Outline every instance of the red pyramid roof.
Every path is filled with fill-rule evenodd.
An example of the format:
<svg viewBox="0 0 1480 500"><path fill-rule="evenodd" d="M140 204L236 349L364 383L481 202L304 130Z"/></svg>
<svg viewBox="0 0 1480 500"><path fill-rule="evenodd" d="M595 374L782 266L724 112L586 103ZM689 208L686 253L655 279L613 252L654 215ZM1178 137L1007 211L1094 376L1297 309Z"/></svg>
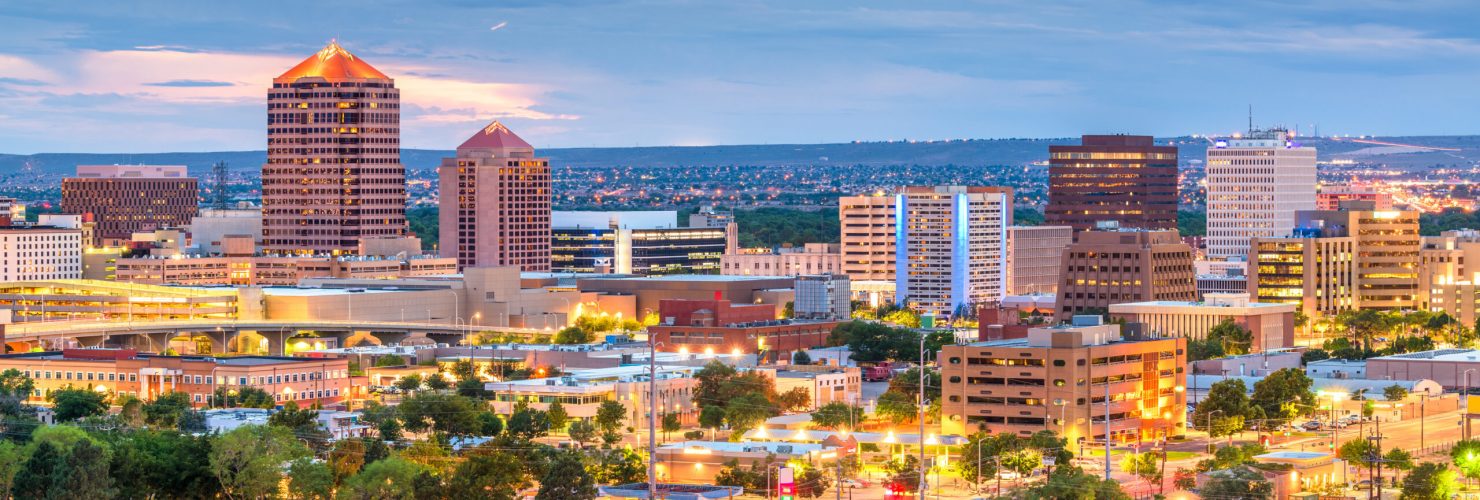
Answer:
<svg viewBox="0 0 1480 500"><path fill-rule="evenodd" d="M306 59L277 78L278 81L289 81L307 77L320 77L331 80L348 79L390 79L390 78L343 48L335 41L331 41L326 47Z"/></svg>
<svg viewBox="0 0 1480 500"><path fill-rule="evenodd" d="M499 121L496 120L461 144L457 149L533 149L533 147L515 134Z"/></svg>

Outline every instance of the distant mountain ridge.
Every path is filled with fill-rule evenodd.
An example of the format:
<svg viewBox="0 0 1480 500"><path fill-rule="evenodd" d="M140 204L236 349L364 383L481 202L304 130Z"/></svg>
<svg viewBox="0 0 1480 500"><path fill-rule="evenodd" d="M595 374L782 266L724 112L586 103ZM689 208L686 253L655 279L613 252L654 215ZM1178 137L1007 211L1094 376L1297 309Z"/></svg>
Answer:
<svg viewBox="0 0 1480 500"><path fill-rule="evenodd" d="M585 148L558 148L538 149L539 155L549 157L555 167L755 165L1023 165L1047 159L1048 145L1078 144L1078 138L1048 139L988 139L923 142L867 142L855 143ZM0 155L0 171L17 172L29 162L38 174L69 174L78 164L185 164L197 175L204 175L215 161L227 161L236 172L250 173L258 171L266 156L265 151L222 151L127 154L121 153L44 153L29 155ZM1383 158L1416 165L1463 161L1480 157L1480 136L1423 136L1381 138L1386 141L1432 147L1457 148L1458 152L1417 152L1397 148ZM1348 153L1360 154L1383 149L1374 145L1324 139L1302 139L1303 143L1317 147L1323 159ZM452 150L402 149L403 164L412 169L434 168L445 157L452 156ZM1159 144L1171 141L1178 145L1183 161L1200 161L1205 157L1206 140L1187 137L1157 139Z"/></svg>

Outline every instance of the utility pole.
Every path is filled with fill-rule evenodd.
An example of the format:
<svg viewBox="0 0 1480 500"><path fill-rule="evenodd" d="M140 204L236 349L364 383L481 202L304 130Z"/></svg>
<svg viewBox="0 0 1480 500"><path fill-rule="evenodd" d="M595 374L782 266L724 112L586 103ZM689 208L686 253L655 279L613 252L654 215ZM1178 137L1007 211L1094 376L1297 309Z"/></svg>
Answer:
<svg viewBox="0 0 1480 500"><path fill-rule="evenodd" d="M926 485L928 468L925 463L926 456L925 451L925 409L926 405L925 398L925 342L928 334L921 332L919 349L920 359L918 369L918 388L919 452L919 473L918 498L924 499L927 492Z"/></svg>
<svg viewBox="0 0 1480 500"><path fill-rule="evenodd" d="M1110 395L1110 382L1107 371L1107 379L1105 385L1105 442L1104 446L1105 458L1105 480L1110 482L1112 469L1111 460L1111 421L1110 404L1111 400ZM1107 368L1108 370L1108 357L1107 359Z"/></svg>
<svg viewBox="0 0 1480 500"><path fill-rule="evenodd" d="M649 426L649 454L647 475L648 483L648 499L657 499L656 460L656 427L655 422L658 410L656 394L656 341L650 333L648 340L650 349L649 354L649 402L650 414L648 420Z"/></svg>

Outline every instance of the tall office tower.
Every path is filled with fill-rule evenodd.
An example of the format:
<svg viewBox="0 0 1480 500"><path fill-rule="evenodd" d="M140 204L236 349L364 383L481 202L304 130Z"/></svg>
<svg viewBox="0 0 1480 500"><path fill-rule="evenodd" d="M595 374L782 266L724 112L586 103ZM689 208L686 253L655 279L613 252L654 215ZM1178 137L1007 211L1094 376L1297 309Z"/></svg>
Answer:
<svg viewBox="0 0 1480 500"><path fill-rule="evenodd" d="M458 146L455 158L444 158L438 170L440 214L439 252L444 257L456 257L461 267L518 266L525 272L543 272L551 269L552 207L551 174L548 159L534 157L535 149L497 120Z"/></svg>
<svg viewBox="0 0 1480 500"><path fill-rule="evenodd" d="M1296 213L1296 224L1299 231L1317 231L1324 236L1345 236L1353 238L1356 246L1355 262L1356 308L1387 311L1413 308L1419 300L1419 273L1421 238L1419 234L1419 214L1415 211L1374 210L1374 201L1350 201L1342 202L1339 210L1330 211L1320 210L1300 211Z"/></svg>
<svg viewBox="0 0 1480 500"><path fill-rule="evenodd" d="M1252 239L1247 281L1248 292L1253 299L1262 303L1276 303L1295 304L1300 312L1308 318L1331 316L1357 308L1356 262L1357 244L1356 238L1343 235L1325 234L1320 230L1296 230L1294 234L1271 238L1257 237ZM1313 321L1307 321L1305 326L1296 330L1294 345L1321 346L1325 339L1309 328Z"/></svg>
<svg viewBox="0 0 1480 500"><path fill-rule="evenodd" d="M188 177L186 166L116 165L78 165L76 176L64 179L62 186L62 211L74 214L91 214L96 224L91 240L82 243L93 247L114 246L131 238L132 232L164 228L180 228L190 223L197 209L199 193L196 178Z"/></svg>
<svg viewBox="0 0 1480 500"><path fill-rule="evenodd" d="M405 209L406 201L405 170L399 159L399 93L393 80L333 42L275 79L268 93L268 158L262 169L263 226L263 249L275 254L354 253L360 238L404 236L406 229Z"/></svg>
<svg viewBox="0 0 1480 500"><path fill-rule="evenodd" d="M1247 255L1250 247L1250 239L1256 237L1280 237L1289 235L1294 228L1296 211L1316 209L1316 149L1298 145L1286 130L1252 130L1247 137L1217 140L1207 151L1206 174L1207 237L1206 244L1208 257L1218 259Z"/></svg>
<svg viewBox="0 0 1480 500"><path fill-rule="evenodd" d="M1065 320L1077 314L1106 314L1110 305L1128 302L1163 301L1191 301L1197 299L1192 248L1179 239L1177 231L1152 231L1118 228L1112 223L1106 223L1098 230L1077 233L1079 240L1063 251L1057 302L1058 318Z"/></svg>
<svg viewBox="0 0 1480 500"><path fill-rule="evenodd" d="M840 243L842 273L849 277L854 295L872 306L894 301L895 273L895 216L894 209L895 197L881 191L870 195L839 197Z"/></svg>
<svg viewBox="0 0 1480 500"><path fill-rule="evenodd" d="M1173 146L1155 146L1153 137L1121 135L1084 135L1080 146L1050 146L1050 179L1049 202L1045 210L1046 225L1069 225L1076 231L1092 230L1100 221L1115 221L1122 227L1158 230L1177 228L1178 150Z"/></svg>
<svg viewBox="0 0 1480 500"><path fill-rule="evenodd" d="M941 317L956 317L958 309L975 305L1000 302L1006 294L1008 267L1007 229L1012 223L1012 189L1002 187L936 186L903 188L895 195L895 301L916 310Z"/></svg>

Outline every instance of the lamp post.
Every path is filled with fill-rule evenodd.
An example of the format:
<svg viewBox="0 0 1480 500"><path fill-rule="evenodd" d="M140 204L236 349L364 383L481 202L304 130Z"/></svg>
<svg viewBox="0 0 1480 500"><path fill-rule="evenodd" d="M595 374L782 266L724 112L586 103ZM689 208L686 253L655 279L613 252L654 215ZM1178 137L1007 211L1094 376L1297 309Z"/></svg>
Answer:
<svg viewBox="0 0 1480 500"><path fill-rule="evenodd" d="M1205 429L1209 436L1208 440L1208 444L1207 448L1210 449L1213 447L1211 434L1212 430L1211 425L1212 416L1217 413L1222 413L1224 410L1219 409L1217 410L1213 410L1208 413L1206 417L1206 429Z"/></svg>
<svg viewBox="0 0 1480 500"><path fill-rule="evenodd" d="M919 467L920 465L918 492L920 499L924 499L926 495L927 468L925 464L925 377L925 343L927 335L922 333L920 337L919 351L920 359L918 370L918 409L919 431L918 439L919 443Z"/></svg>
<svg viewBox="0 0 1480 500"><path fill-rule="evenodd" d="M649 336L648 340L649 346L649 416L648 420L649 434L649 455L647 476L648 476L648 499L657 499L656 472L656 426L655 421L658 410L656 394L656 347L659 343L655 342L654 338ZM766 469L769 475L769 462ZM769 495L769 478L768 480L768 497Z"/></svg>

